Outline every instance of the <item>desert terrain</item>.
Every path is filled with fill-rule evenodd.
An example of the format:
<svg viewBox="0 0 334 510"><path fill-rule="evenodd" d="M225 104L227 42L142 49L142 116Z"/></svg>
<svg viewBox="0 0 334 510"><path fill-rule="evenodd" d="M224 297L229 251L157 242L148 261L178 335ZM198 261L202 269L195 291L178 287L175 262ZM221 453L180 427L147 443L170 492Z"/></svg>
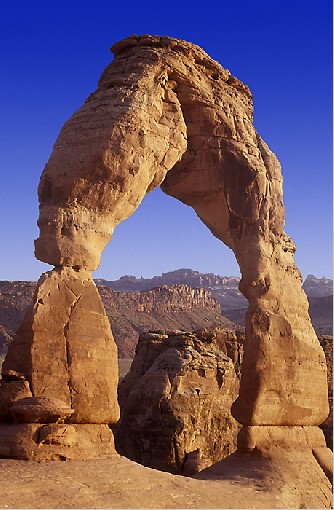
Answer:
<svg viewBox="0 0 334 510"><path fill-rule="evenodd" d="M37 282L2 282L1 340L4 357L0 387L0 457L2 489L0 503L5 508L181 508L330 508L332 504L331 387L332 338L327 333L326 313L332 299L330 279L308 276L302 289L302 276L294 260L296 244L284 229L283 179L280 162L253 126L253 96L249 88L196 45L172 37L134 34L112 45L113 60L103 71L96 89L62 127L39 182L39 235L35 242L35 257L54 268L42 274ZM101 255L118 224L131 216L147 194L159 186L163 192L191 207L210 232L233 251L243 277L239 280L183 270L153 278L153 288L129 275L121 280L129 288L113 290L114 283L97 288L92 274L100 265ZM134 358L129 371L119 379L118 359Z"/></svg>

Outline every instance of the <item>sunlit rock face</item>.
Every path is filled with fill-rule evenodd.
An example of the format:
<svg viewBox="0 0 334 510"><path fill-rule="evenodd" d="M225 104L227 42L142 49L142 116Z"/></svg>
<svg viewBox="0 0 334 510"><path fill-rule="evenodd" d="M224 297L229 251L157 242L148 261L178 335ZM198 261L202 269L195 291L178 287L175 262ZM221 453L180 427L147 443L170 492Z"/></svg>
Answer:
<svg viewBox="0 0 334 510"><path fill-rule="evenodd" d="M111 237L114 227L135 211L145 194L160 184L165 192L192 206L211 232L234 251L242 273L241 290L250 302L246 322L247 339L250 348L246 350L240 396L233 408L234 416L245 425L319 425L328 413L325 359L309 319L307 299L301 288L301 277L293 258L295 245L284 232L284 215L281 167L276 157L256 132L252 124L253 114L252 96L248 88L195 45L167 37L132 36L112 46L115 58L102 74L98 88L64 126L42 176L39 188L40 208L40 236L36 243L36 256L49 263L95 269L99 263L101 251ZM315 381L311 388L306 382L311 378Z"/></svg>
<svg viewBox="0 0 334 510"><path fill-rule="evenodd" d="M307 298L301 288L301 276L294 262L295 244L284 232L284 213L281 169L278 160L254 129L252 96L248 88L195 45L172 38L143 35L130 37L113 45L114 60L103 72L97 89L64 125L41 177L39 188L40 214L38 222L40 233L35 245L36 258L60 268L68 268L69 272L91 271L98 267L102 250L110 239L116 225L133 213L147 193L161 184L163 191L191 206L213 234L233 250L242 274L240 289L249 302L246 324L246 345L239 396L232 408L234 418L247 427L257 426L251 441L257 436L262 446L261 426L282 427L282 437L287 426L317 426L326 418L328 411L325 358L309 319ZM77 378L86 378L91 365L79 362ZM35 327L34 317L25 333L28 344ZM97 407L88 419L99 421L102 411ZM40 377L33 366L30 376L36 386ZM77 320L72 333L81 337L80 324ZM69 420L84 416L84 410L78 410ZM66 391L65 375L60 385ZM62 296L58 307L66 306ZM45 334L44 341L53 343ZM87 311L91 301L87 298Z"/></svg>
<svg viewBox="0 0 334 510"><path fill-rule="evenodd" d="M11 449L10 456L40 460L58 458L89 458L100 455L107 456L115 453L112 433L107 425L116 423L119 417L119 409L116 396L118 380L117 361L117 350L102 302L89 271L63 267L44 274L38 282L33 305L28 311L9 349L2 368L2 378L0 388L0 416L8 424L6 430L0 427L0 455L5 442ZM54 425L52 434L44 441L45 423ZM73 441L68 444L69 430ZM12 423L12 436L7 430ZM17 442L21 445L19 451L15 446ZM75 428L67 426L76 423Z"/></svg>

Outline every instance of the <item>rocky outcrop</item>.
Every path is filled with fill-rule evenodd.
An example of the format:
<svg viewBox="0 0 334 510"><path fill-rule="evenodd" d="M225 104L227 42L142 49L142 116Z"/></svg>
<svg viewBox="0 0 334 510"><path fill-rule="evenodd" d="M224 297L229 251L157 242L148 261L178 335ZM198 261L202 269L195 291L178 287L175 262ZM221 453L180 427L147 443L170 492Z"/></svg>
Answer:
<svg viewBox="0 0 334 510"><path fill-rule="evenodd" d="M327 369L328 393L328 399L330 411L328 416L325 421L321 425L321 429L323 430L328 448L333 449L333 337L325 335L320 337L319 336L320 343L324 351L326 359Z"/></svg>
<svg viewBox="0 0 334 510"><path fill-rule="evenodd" d="M98 267L102 251L112 236L115 227L134 212L146 194L160 184L164 192L192 207L211 232L234 251L242 276L239 288L248 301L245 349L239 395L232 408L232 414L244 427L240 434L239 448L265 451L278 446L283 457L287 448L315 450L318 460L326 449L318 425L328 416L326 361L309 318L307 297L301 287L302 279L294 261L295 244L284 231L284 214L281 167L277 159L254 129L252 95L247 87L198 47L190 43L167 37L134 35L113 45L114 60L103 72L97 89L64 125L41 177L39 188L40 212L38 222L40 234L35 243L36 258L55 266L54 276L65 266L69 277L78 271L92 271ZM59 387L66 403L71 392L63 370L52 381L51 388L63 377ZM89 363L78 347L76 354L83 362L76 375L79 381L90 376ZM89 325L84 314L73 323L76 331ZM35 334L35 326L32 320L25 333L29 345ZM32 368L27 374L35 386L39 384L38 369ZM40 340L32 352L35 360L45 347ZM90 416L110 413L97 406ZM67 308L66 301L59 300L61 316ZM73 404L81 401L80 393L72 396ZM53 326L52 311L48 309L49 322ZM72 313L66 324L71 329ZM104 317L100 308L95 317ZM16 358L18 366L25 362ZM54 345L51 337L51 352Z"/></svg>
<svg viewBox="0 0 334 510"><path fill-rule="evenodd" d="M87 444L92 441L87 450L87 456L114 454L113 437L107 425L118 422L119 410L115 395L118 381L117 364L117 351L103 305L89 271L61 267L43 275L38 282L32 305L28 311L11 344L2 367L2 378L0 388L0 408L6 425L0 426L0 454L5 450L7 456L38 459L59 458L86 458L81 445L68 449L67 435L61 443L62 434L56 434L55 442L37 439L45 424L53 423L56 430L60 423L75 424L71 429L76 439L75 444L80 443L82 434ZM95 427L92 435L87 433L86 423ZM100 435L104 437L95 449L94 442ZM16 431L11 440L10 430ZM11 427L9 423L20 424Z"/></svg>
<svg viewBox="0 0 334 510"><path fill-rule="evenodd" d="M245 337L243 332L216 328L202 330L192 333L160 332L141 335L136 350L136 356L128 373L119 386L119 399L121 410L121 420L117 428L116 443L120 453L146 466L180 474L192 474L224 458L237 449L237 434L240 428L232 417L229 407L232 403L231 386L239 388L240 370L243 358ZM326 438L327 446L333 448L332 394L333 384L332 378L333 340L331 336L320 337L320 342L324 350L328 367L329 403L331 411L329 416L321 426ZM227 361L227 357L232 361L237 379L230 377L230 365ZM216 383L220 376L222 382L219 388ZM213 420L218 430L212 430ZM273 439L275 430L271 432Z"/></svg>
<svg viewBox="0 0 334 510"><path fill-rule="evenodd" d="M240 428L230 412L231 406L238 393L239 381L237 374L242 360L243 334L218 329L214 331L205 330L194 333L170 332L149 333L140 336L131 370L119 384L119 399L121 411L121 418L117 427L116 444L119 452L129 458L146 466L174 473L190 475L222 459L236 450L237 432Z"/></svg>

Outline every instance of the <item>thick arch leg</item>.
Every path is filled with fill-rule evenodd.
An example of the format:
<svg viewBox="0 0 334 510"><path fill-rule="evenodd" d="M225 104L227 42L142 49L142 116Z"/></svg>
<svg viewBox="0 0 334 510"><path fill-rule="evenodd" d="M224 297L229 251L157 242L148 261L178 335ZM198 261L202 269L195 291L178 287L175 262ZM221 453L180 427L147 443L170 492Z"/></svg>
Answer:
<svg viewBox="0 0 334 510"><path fill-rule="evenodd" d="M117 364L117 351L103 306L90 272L98 267L102 250L110 239L115 226L134 212L145 195L162 181L166 173L186 150L186 130L179 102L171 88L165 86L166 76L161 64L154 59L144 67L139 57L127 61L127 73L115 64L102 75L99 88L64 126L41 178L39 189L40 211L39 221L40 237L35 243L36 255L39 259L54 265L56 269L40 277L32 308L26 316L5 360L0 391L0 419L7 424L0 426L0 455L38 460L65 458L98 458L115 453L112 433L109 427L117 422L119 415L117 396L118 371Z"/></svg>
<svg viewBox="0 0 334 510"><path fill-rule="evenodd" d="M89 271L63 268L44 274L39 280L32 307L28 312L11 345L3 365L0 392L0 412L6 425L0 426L0 455L7 451L6 456L38 460L55 459L104 457L115 453L113 437L108 425L116 423L120 415L116 396L118 380L117 365L117 350L99 294Z"/></svg>

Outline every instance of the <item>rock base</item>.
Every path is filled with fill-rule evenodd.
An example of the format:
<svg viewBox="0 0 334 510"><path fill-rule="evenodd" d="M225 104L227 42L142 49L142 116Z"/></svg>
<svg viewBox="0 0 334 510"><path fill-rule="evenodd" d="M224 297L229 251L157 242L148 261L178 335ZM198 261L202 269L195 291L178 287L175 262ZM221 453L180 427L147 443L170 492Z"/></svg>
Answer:
<svg viewBox="0 0 334 510"><path fill-rule="evenodd" d="M263 491L271 492L274 497L269 508L332 508L332 487L327 475L310 447L288 449L275 446L265 451L256 447L250 451L238 451L217 463L196 474L194 478L201 480L214 480L224 483L227 479L241 488L244 484L253 486L253 494Z"/></svg>
<svg viewBox="0 0 334 510"><path fill-rule="evenodd" d="M238 452L243 453L255 451L260 451L264 454L272 454L273 451L290 452L299 452L308 451L315 459L330 481L333 479L333 452L327 447L325 438L323 432L319 427L311 426L298 426L294 427L282 426L249 426L244 428L239 432L237 441L238 447Z"/></svg>
<svg viewBox="0 0 334 510"><path fill-rule="evenodd" d="M262 450L267 450L276 447L292 449L310 448L315 448L326 447L326 444L323 432L319 427L311 426L244 426L238 435L237 444L239 451L249 451L255 448Z"/></svg>
<svg viewBox="0 0 334 510"><path fill-rule="evenodd" d="M106 458L117 455L114 445L114 438L112 432L107 424L57 424L53 423L45 424L25 424L4 425L0 425L0 458L10 458L24 460L34 460L38 461L51 460L82 460Z"/></svg>

